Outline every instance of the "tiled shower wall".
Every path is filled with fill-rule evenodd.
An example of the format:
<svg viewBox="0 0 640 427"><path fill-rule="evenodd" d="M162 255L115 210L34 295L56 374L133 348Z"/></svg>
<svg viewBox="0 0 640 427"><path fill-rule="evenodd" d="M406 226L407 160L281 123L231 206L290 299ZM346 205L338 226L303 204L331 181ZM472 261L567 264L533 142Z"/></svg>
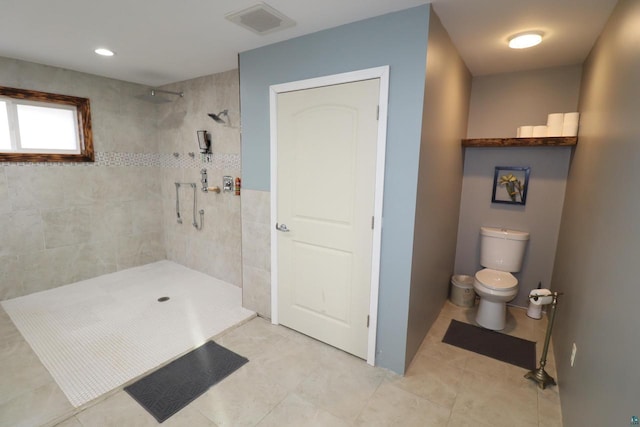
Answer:
<svg viewBox="0 0 640 427"><path fill-rule="evenodd" d="M184 97L166 96L171 102L156 105L134 97L145 92L144 86L6 58L0 58L0 85L90 98L96 162L91 164L56 163L52 164L0 163L0 300L19 296L167 258L238 286L242 285L240 198L233 193L205 193L200 190L200 169L207 168L210 186L222 186L222 175L240 176L239 80L237 70L217 74L170 85L164 89L184 92ZM176 224L175 182L193 182L197 184L196 198L197 208L205 211L203 228L199 231L192 226L193 189L182 186L180 193L182 224ZM196 131L204 129L212 134L214 152L210 162L203 162L198 151ZM216 124L208 115L225 109L229 110L230 126Z"/></svg>
<svg viewBox="0 0 640 427"><path fill-rule="evenodd" d="M222 176L240 177L239 75L237 69L166 86L162 89L184 93L184 97L158 106L158 148L161 155L174 159L176 167L164 169L160 180L162 200L163 222L168 259L238 286L242 286L240 197L233 192L214 193L201 191L200 172L203 168L207 170L209 185L222 187ZM204 209L204 224L202 230L196 230L193 226L193 190L187 186L180 187L180 212L184 223L178 224L176 220L176 191L175 182L195 183L197 210ZM196 130L208 130L212 136L212 162L202 162L196 136ZM228 110L229 121L227 125L219 124L209 117L209 113L217 114L223 110ZM200 226L200 214L195 219Z"/></svg>
<svg viewBox="0 0 640 427"><path fill-rule="evenodd" d="M243 277L243 306L254 311L267 318L271 318L271 243L270 234L271 230L270 221L270 199L271 193L267 191L245 190L242 196L242 255Z"/></svg>
<svg viewBox="0 0 640 427"><path fill-rule="evenodd" d="M28 164L0 163L0 299L7 299L165 258L159 179L160 173L156 136L156 106L136 99L135 95L143 92L142 86L71 71L0 57L0 85L90 98L96 163L90 164Z"/></svg>

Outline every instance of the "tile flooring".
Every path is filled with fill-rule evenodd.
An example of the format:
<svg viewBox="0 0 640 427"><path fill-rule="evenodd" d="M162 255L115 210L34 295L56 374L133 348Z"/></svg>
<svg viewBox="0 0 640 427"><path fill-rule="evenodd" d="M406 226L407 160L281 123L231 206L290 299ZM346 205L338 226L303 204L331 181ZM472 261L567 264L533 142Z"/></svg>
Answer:
<svg viewBox="0 0 640 427"><path fill-rule="evenodd" d="M120 271L2 302L2 306L74 407L81 407L106 393L140 376L206 342L209 337L216 336L254 317L255 313L242 307L242 291L238 287L168 260L153 263ZM167 297L167 302L158 303L160 297Z"/></svg>
<svg viewBox="0 0 640 427"><path fill-rule="evenodd" d="M474 309L462 309L447 302L423 343L405 376L400 376L383 369L370 367L358 359L283 327L274 326L264 319L256 318L220 337L217 342L249 358L250 362L165 422L163 426L451 426L509 426L562 426L561 413L557 386L540 391L534 383L523 378L525 370L442 343L441 339L451 319L472 323ZM71 406L4 312L0 312L0 426L56 426L63 427L154 426L158 423L124 391L116 391L79 411ZM529 319L521 309L510 308L505 333L535 341L540 354L546 322ZM555 377L555 366L552 356L546 370Z"/></svg>

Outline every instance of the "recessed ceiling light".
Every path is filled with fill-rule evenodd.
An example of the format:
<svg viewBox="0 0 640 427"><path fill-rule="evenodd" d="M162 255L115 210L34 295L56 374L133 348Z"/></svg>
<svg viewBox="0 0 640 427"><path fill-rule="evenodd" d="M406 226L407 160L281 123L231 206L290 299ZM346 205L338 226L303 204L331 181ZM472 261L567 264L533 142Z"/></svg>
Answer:
<svg viewBox="0 0 640 427"><path fill-rule="evenodd" d="M98 48L94 50L95 53L102 56L114 56L115 53L112 51L108 49L104 48Z"/></svg>
<svg viewBox="0 0 640 427"><path fill-rule="evenodd" d="M521 33L513 36L509 38L509 47L513 49L523 49L535 46L541 43L542 39L542 33L538 32L529 32L525 33Z"/></svg>

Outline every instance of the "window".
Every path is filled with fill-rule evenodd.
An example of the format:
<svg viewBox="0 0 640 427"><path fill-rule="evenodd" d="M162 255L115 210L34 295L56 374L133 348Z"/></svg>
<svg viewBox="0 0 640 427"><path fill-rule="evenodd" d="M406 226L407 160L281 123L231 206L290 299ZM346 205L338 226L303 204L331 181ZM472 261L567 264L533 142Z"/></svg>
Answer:
<svg viewBox="0 0 640 427"><path fill-rule="evenodd" d="M0 162L94 162L94 156L92 138L89 100L85 98L4 87L0 86Z"/></svg>

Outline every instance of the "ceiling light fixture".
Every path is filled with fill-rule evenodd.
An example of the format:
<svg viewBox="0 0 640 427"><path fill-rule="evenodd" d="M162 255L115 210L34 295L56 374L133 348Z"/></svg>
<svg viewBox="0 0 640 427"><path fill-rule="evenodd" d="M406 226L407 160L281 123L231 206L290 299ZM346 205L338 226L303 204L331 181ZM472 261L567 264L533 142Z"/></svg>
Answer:
<svg viewBox="0 0 640 427"><path fill-rule="evenodd" d="M115 54L112 50L104 48L98 48L94 50L95 53L102 56L108 56L106 57L114 56Z"/></svg>
<svg viewBox="0 0 640 427"><path fill-rule="evenodd" d="M525 32L527 33L522 33L511 36L508 40L508 44L510 48L515 49L523 49L535 46L541 43L542 39L542 33L538 32Z"/></svg>

